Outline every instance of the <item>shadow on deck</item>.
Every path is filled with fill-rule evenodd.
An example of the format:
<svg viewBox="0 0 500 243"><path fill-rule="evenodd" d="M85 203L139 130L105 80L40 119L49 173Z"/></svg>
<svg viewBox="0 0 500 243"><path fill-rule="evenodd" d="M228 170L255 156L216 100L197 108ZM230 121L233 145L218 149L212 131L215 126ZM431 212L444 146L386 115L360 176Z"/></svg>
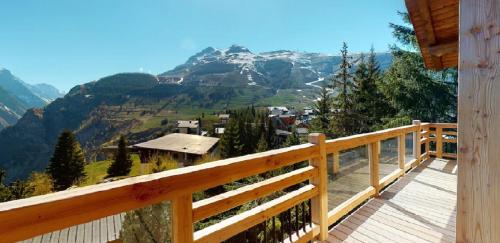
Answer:
<svg viewBox="0 0 500 243"><path fill-rule="evenodd" d="M456 160L430 159L420 165L381 192L380 197L370 200L332 228L329 233L329 242L450 242L455 242L456 198L457 179L456 170Z"/></svg>

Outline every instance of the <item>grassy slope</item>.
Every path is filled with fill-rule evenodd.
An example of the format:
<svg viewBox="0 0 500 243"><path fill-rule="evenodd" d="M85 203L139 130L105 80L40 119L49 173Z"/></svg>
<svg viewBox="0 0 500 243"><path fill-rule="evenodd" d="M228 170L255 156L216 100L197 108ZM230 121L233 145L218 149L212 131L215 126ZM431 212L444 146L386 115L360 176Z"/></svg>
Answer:
<svg viewBox="0 0 500 243"><path fill-rule="evenodd" d="M107 174L107 170L110 165L112 161L110 160L105 160L103 161L99 161L90 163L85 166L85 172L87 176L84 182L79 185L81 186L86 186L100 183L105 178ZM138 155L132 154L131 156L133 161L133 165L130 174L126 177L132 176L136 176L141 175L140 166L140 161Z"/></svg>

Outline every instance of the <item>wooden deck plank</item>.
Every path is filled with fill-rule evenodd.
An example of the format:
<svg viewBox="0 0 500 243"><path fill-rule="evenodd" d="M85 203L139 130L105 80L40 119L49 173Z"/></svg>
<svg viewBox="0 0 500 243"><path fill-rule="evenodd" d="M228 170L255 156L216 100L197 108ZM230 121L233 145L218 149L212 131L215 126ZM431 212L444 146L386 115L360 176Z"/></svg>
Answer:
<svg viewBox="0 0 500 243"><path fill-rule="evenodd" d="M108 225L106 217L99 219L100 231L100 242L107 242L108 240L108 234L107 230Z"/></svg>
<svg viewBox="0 0 500 243"><path fill-rule="evenodd" d="M68 238L69 228L66 228L62 230L61 229L58 242L68 242Z"/></svg>
<svg viewBox="0 0 500 243"><path fill-rule="evenodd" d="M87 224L82 224L77 226L76 235L76 243L84 243L85 241L84 242L85 230L85 225Z"/></svg>
<svg viewBox="0 0 500 243"><path fill-rule="evenodd" d="M75 243L76 241L76 237L78 226L73 226L69 228L68 237L68 243Z"/></svg>
<svg viewBox="0 0 500 243"><path fill-rule="evenodd" d="M115 240L117 237L115 235L115 229L113 215L106 217L107 227L107 231L108 235L107 236L109 241Z"/></svg>
<svg viewBox="0 0 500 243"><path fill-rule="evenodd" d="M89 222L84 225L85 227L84 235L83 239L85 243L91 243L92 241L92 233L93 235L92 226L92 222Z"/></svg>
<svg viewBox="0 0 500 243"><path fill-rule="evenodd" d="M456 200L457 175L453 171L457 161L440 159L431 159L424 162L416 168L387 188L382 192L379 198L372 199L351 214L331 229L328 242L348 242L352 241L375 242L455 242ZM364 168L359 168L357 172L363 172Z"/></svg>

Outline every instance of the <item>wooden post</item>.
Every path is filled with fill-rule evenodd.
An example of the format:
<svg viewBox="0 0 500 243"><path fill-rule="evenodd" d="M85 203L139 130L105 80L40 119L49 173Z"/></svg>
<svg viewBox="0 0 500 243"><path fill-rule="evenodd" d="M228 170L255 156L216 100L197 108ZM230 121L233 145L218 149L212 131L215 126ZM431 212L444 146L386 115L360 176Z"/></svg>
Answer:
<svg viewBox="0 0 500 243"><path fill-rule="evenodd" d="M442 134L442 127L438 126L436 128L436 157L438 158L442 158L443 149Z"/></svg>
<svg viewBox="0 0 500 243"><path fill-rule="evenodd" d="M430 127L429 127L425 136L427 139L425 144L425 148L426 154L427 154L425 159L429 159L430 157Z"/></svg>
<svg viewBox="0 0 500 243"><path fill-rule="evenodd" d="M404 171L406 156L406 134L401 134L403 135L398 136L398 159L399 169L403 170L401 174L403 174L406 172Z"/></svg>
<svg viewBox="0 0 500 243"><path fill-rule="evenodd" d="M335 152L333 155L333 174L336 175L339 173L340 169L340 154L339 152Z"/></svg>
<svg viewBox="0 0 500 243"><path fill-rule="evenodd" d="M178 243L184 243L193 242L193 237L194 231L193 227L192 198L192 194L186 194L178 197L172 201L172 228L173 242Z"/></svg>
<svg viewBox="0 0 500 243"><path fill-rule="evenodd" d="M416 130L417 131L413 133L413 154L415 159L416 159L418 165L420 163L421 147L420 141L421 135L420 137L421 131L421 127L420 129L421 121L419 120L413 120L412 124L417 126Z"/></svg>
<svg viewBox="0 0 500 243"><path fill-rule="evenodd" d="M327 174L326 146L325 141L325 135L318 133L313 133L309 135L309 143L315 144L319 146L319 157L315 159L310 160L310 165L315 167L319 169L319 176L311 179L311 184L315 185L319 190L319 195L311 199L312 215L312 222L319 225L320 229L319 240L323 241L327 240L328 236L328 196L327 185L328 181Z"/></svg>
<svg viewBox="0 0 500 243"><path fill-rule="evenodd" d="M459 0L459 48L458 75L459 79L458 96L458 178L456 238L457 242L500 242L500 138L500 11L500 0Z"/></svg>
<svg viewBox="0 0 500 243"><path fill-rule="evenodd" d="M377 197L379 194L380 189L379 176L379 153L380 143L378 140L377 142L370 143L368 148L369 154L370 175L370 180L371 186L375 187L375 196Z"/></svg>

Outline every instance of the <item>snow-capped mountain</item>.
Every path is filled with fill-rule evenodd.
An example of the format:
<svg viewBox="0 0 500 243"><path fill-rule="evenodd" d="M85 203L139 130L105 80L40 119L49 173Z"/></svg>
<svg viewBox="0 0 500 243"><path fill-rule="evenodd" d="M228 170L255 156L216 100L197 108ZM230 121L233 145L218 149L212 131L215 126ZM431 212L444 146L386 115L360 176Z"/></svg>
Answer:
<svg viewBox="0 0 500 243"><path fill-rule="evenodd" d="M312 82L329 78L338 68L340 60L340 56L318 53L298 52L294 51L282 50L255 54L245 47L237 45L234 45L226 49L217 49L209 47L189 58L187 62L171 70L159 75L162 82L185 84L191 84L213 86L227 86L258 85L275 88L306 88ZM390 53L378 53L377 58L382 68L386 68L391 62L392 59ZM359 59L360 54L355 54L351 56L355 62Z"/></svg>

